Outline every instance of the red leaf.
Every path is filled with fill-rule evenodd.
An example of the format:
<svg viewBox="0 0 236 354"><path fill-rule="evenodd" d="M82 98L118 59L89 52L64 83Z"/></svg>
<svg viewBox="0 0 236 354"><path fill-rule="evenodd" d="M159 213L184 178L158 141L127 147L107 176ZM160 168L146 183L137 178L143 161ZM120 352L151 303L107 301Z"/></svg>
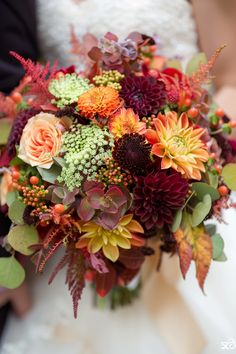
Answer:
<svg viewBox="0 0 236 354"><path fill-rule="evenodd" d="M97 273L95 278L96 290L98 294L102 297L106 296L116 283L116 272L114 268L109 264L107 262L107 267L109 271L108 273L102 274L101 273Z"/></svg>
<svg viewBox="0 0 236 354"><path fill-rule="evenodd" d="M120 253L119 260L126 268L133 269L139 269L144 261L145 258L142 252L139 248L133 248L128 250L124 249L120 249Z"/></svg>

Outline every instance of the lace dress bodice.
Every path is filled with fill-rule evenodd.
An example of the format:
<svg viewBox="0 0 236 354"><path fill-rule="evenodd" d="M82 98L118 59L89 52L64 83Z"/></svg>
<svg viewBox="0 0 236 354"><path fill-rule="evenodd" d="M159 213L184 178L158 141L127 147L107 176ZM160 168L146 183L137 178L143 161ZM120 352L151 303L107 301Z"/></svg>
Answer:
<svg viewBox="0 0 236 354"><path fill-rule="evenodd" d="M185 61L191 57L197 50L197 39L191 5L185 0L49 0L38 0L38 12L39 36L43 57L50 60L58 59L61 65L71 65L70 42L69 43L70 34L70 25L74 26L75 32L78 37L82 37L85 33L89 32L98 37L102 37L105 33L109 31L114 33L122 39L126 37L131 31L137 31L152 36L157 35L160 41L160 53L170 57L178 56Z"/></svg>

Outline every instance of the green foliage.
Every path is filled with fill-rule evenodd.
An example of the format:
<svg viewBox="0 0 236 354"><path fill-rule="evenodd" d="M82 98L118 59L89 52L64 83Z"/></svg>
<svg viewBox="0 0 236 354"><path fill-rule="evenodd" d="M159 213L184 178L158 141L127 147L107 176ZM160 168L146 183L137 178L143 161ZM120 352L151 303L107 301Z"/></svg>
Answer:
<svg viewBox="0 0 236 354"><path fill-rule="evenodd" d="M187 66L186 70L186 74L190 76L195 73L199 69L200 65L205 64L208 62L207 58L205 54L206 53L198 53L194 55L188 63Z"/></svg>
<svg viewBox="0 0 236 354"><path fill-rule="evenodd" d="M45 169L43 168L37 167L37 169L41 176L44 181L54 184L59 176L60 176L62 169L58 164L53 164L49 169Z"/></svg>
<svg viewBox="0 0 236 354"><path fill-rule="evenodd" d="M215 188L211 186L206 183L200 182L196 182L192 184L192 189L196 194L196 195L199 200L203 200L203 199L206 194L210 195L212 201L218 200L220 196L219 192Z"/></svg>
<svg viewBox="0 0 236 354"><path fill-rule="evenodd" d="M20 201L17 199L10 204L8 212L8 215L12 222L16 224L24 224L23 216L25 208L25 204L24 204Z"/></svg>
<svg viewBox="0 0 236 354"><path fill-rule="evenodd" d="M0 133L1 131L0 138L0 145L5 145L7 143L9 134L11 130L12 125L12 121L11 120L6 118L2 118L0 121Z"/></svg>
<svg viewBox="0 0 236 354"><path fill-rule="evenodd" d="M172 59L174 60L168 60L166 65L168 69L169 68L173 68L178 70L182 72L183 70L182 65L180 61L176 59Z"/></svg>
<svg viewBox="0 0 236 354"><path fill-rule="evenodd" d="M34 252L34 250L30 249L30 246L34 245L38 243L39 239L38 233L35 227L27 225L17 225L10 230L7 237L7 240L11 247L15 250L25 255L32 255Z"/></svg>
<svg viewBox="0 0 236 354"><path fill-rule="evenodd" d="M7 200L7 204L9 208L10 206L18 197L18 192L15 190L11 192L8 192L6 200Z"/></svg>
<svg viewBox="0 0 236 354"><path fill-rule="evenodd" d="M225 165L222 172L222 176L226 185L232 190L236 191L236 164L232 163L228 163L230 164Z"/></svg>
<svg viewBox="0 0 236 354"><path fill-rule="evenodd" d="M23 282L25 278L25 273L24 269L21 265L15 258L16 257L12 256L10 257L4 257L0 258L0 286L5 287L9 289L13 289L19 287Z"/></svg>
<svg viewBox="0 0 236 354"><path fill-rule="evenodd" d="M216 234L216 225L214 224L209 224L205 225L206 232L210 235L212 236Z"/></svg>
<svg viewBox="0 0 236 354"><path fill-rule="evenodd" d="M194 207L193 212L191 217L191 221L192 227L195 227L202 223L206 217L209 213L211 209L212 201L211 202L211 197L209 194L205 194L203 198L201 202L200 202Z"/></svg>
<svg viewBox="0 0 236 354"><path fill-rule="evenodd" d="M227 259L224 253L224 241L220 234L216 234L212 236L212 238L213 252L212 256L213 260L218 261L224 261Z"/></svg>
<svg viewBox="0 0 236 354"><path fill-rule="evenodd" d="M183 209L179 209L176 213L172 224L171 230L172 232L176 232L179 227L180 227L182 219Z"/></svg>

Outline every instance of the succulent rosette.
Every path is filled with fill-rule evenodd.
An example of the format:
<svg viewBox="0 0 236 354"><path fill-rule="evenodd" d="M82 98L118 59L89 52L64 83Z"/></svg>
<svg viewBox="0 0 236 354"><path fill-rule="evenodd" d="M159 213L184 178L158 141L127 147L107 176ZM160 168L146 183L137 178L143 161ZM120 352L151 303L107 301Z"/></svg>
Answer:
<svg viewBox="0 0 236 354"><path fill-rule="evenodd" d="M191 60L186 71L168 67L168 61L156 54L157 46L151 37L134 32L123 40L108 32L88 53L88 70L79 73L74 66L67 68L32 63L16 54L11 54L21 62L26 72L26 77L10 96L0 102L2 113L14 116L13 125L0 158L1 173L0 196L1 208L7 213L13 224L3 243L11 257L0 258L0 286L15 288L23 282L25 275L24 267L19 260L29 256L35 264L37 272L43 272L48 262L61 247L65 253L50 277L50 283L60 269L67 267L66 281L73 300L75 317L80 298L86 281L90 281L99 296L105 296L113 308L118 304L122 291L126 292L128 304L137 294L140 284L132 292L127 286L131 280L139 274L146 257L150 256L159 248L158 252L178 253L182 273L185 277L191 262L195 262L197 279L202 290L211 261L226 261L222 238L208 220L214 217L219 221L223 221L222 209L231 207L230 191L236 189L236 184L232 176L236 175L235 152L236 141L227 138L236 123L227 118L222 109L214 104L204 85L209 82L211 69L221 49L216 50L209 62Z"/></svg>

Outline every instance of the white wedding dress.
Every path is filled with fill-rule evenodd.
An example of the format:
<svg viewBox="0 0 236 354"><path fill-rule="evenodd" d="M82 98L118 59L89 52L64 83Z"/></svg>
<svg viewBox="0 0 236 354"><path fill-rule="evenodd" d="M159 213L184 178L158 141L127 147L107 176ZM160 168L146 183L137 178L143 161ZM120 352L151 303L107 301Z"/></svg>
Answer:
<svg viewBox="0 0 236 354"><path fill-rule="evenodd" d="M51 286L46 285L48 274L36 277L32 283L34 302L34 307L24 320L19 320L13 314L8 323L2 345L1 354L145 354L170 354L154 323L153 318L147 310L141 299L137 301L131 306L120 309L113 312L97 309L92 306L92 296L89 288L85 290L79 309L79 315L77 320L73 319L71 299L64 284L64 272L61 272ZM159 48L161 53L171 57L178 56L184 61L188 60L197 50L197 39L194 21L192 17L191 6L186 0L38 0L39 34L43 57L52 60L58 59L61 65L71 65L71 59L69 39L70 25L74 25L76 34L80 37L88 31L99 37L109 30L122 38L134 30L144 33L158 36L160 41ZM228 263L212 265L206 284L206 297L202 294L197 285L192 267L185 283L180 277L178 286L188 302L207 338L208 344L204 352L208 354L221 354L221 341L226 341L233 337L236 341L236 307L233 303L236 298L236 284L235 280L236 258L233 248L236 244L233 231L236 227L235 210L227 213L228 220L232 220L232 224L227 227L221 225L221 233L224 237L226 242L226 252L229 258Z"/></svg>

